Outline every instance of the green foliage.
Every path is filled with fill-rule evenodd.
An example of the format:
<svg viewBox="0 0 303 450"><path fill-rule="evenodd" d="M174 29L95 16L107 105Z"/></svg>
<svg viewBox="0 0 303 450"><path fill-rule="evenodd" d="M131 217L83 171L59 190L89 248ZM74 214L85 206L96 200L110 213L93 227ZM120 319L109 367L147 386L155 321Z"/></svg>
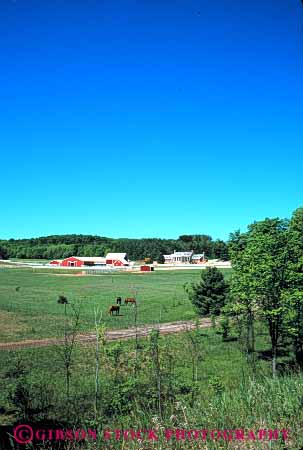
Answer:
<svg viewBox="0 0 303 450"><path fill-rule="evenodd" d="M230 239L228 244L229 248L229 253L231 257L233 269L231 277L230 294L229 301L224 309L226 314L232 316L235 323L239 339L244 333L245 343L243 347L251 363L255 361L251 357L255 351L255 339L254 328L256 316L259 310L256 300L254 285L255 280L252 275L252 266L254 257L247 248L248 246L248 233L242 234L238 231L230 235Z"/></svg>
<svg viewBox="0 0 303 450"><path fill-rule="evenodd" d="M19 420L30 421L34 421L48 416L53 406L52 403L53 387L48 384L45 380L31 380L29 377L21 376L17 380L14 390L8 395L8 399L13 407L14 414Z"/></svg>
<svg viewBox="0 0 303 450"><path fill-rule="evenodd" d="M210 378L209 382L209 386L215 395L220 395L222 394L224 390L224 386L221 379L217 376L214 376Z"/></svg>
<svg viewBox="0 0 303 450"><path fill-rule="evenodd" d="M0 245L0 259L8 259L9 254L8 249L4 246Z"/></svg>
<svg viewBox="0 0 303 450"><path fill-rule="evenodd" d="M60 295L58 298L57 303L60 304L68 304L68 300L64 295Z"/></svg>
<svg viewBox="0 0 303 450"><path fill-rule="evenodd" d="M225 282L223 274L216 268L207 268L201 272L201 281L197 284L192 284L192 290L189 295L191 300L199 315L203 316L208 315L219 315L222 307L224 306L228 292L228 284Z"/></svg>
<svg viewBox="0 0 303 450"><path fill-rule="evenodd" d="M213 249L214 257L221 260L226 261L229 259L228 247L226 243L224 241L220 240L216 240L213 244L214 248Z"/></svg>
<svg viewBox="0 0 303 450"><path fill-rule="evenodd" d="M211 325L214 330L216 327L216 318L215 314L212 313L210 317L211 317Z"/></svg>
<svg viewBox="0 0 303 450"><path fill-rule="evenodd" d="M161 374L161 387L160 391L163 417L159 419L156 375L152 360L151 342L142 338L142 350L140 354L140 370L138 378L134 380L132 363L134 342L121 342L119 376L114 382L115 357L108 357L100 366L100 400L97 419L93 421L92 398L94 394L94 346L79 346L75 351L74 360L75 368L71 386L72 408L67 407L64 392L64 371L57 358L55 348L22 349L23 362L29 361L31 375L25 379L17 379L15 384L3 377L4 368L16 356L14 352L3 352L0 381L1 385L1 402L6 411L1 421L13 422L18 418L24 420L24 404L27 417L37 421L45 418L53 422L79 428L88 423L93 430L99 425L100 429L145 429L157 427L189 429L200 429L202 422L205 429L231 429L288 428L292 430L291 448L301 448L303 444L301 424L303 420L302 375L290 375L273 379L268 378L269 372L268 361L260 361L260 366L255 379L250 378L245 360L239 350L237 342L222 342L221 337L209 330L199 330L201 346L203 350L203 361L197 372L197 377L193 383L191 361L193 354L188 347L188 337L185 333L174 336L160 336L157 343ZM259 332L257 338L257 349L268 349L268 341ZM110 444L114 450L123 447L130 448L129 442L111 440ZM74 448L103 448L102 442L86 447L85 443L75 443ZM191 450L194 441L185 441L179 443L184 450ZM274 441L274 447L278 450L285 448L285 443ZM131 449L142 448L143 443L132 443ZM9 389L12 394L6 402L2 400ZM159 448L167 448L167 442L158 441ZM219 442L209 448L222 448L222 441ZM116 343L107 343L111 347L116 354ZM256 446L258 442L253 442L253 448L263 448Z"/></svg>
<svg viewBox="0 0 303 450"><path fill-rule="evenodd" d="M158 258L157 261L159 264L163 264L165 263L165 259L163 254L161 253Z"/></svg>
<svg viewBox="0 0 303 450"><path fill-rule="evenodd" d="M118 370L120 366L120 361L123 354L123 351L121 343L118 343L118 344L111 345L113 346L107 348L106 351L107 356L111 362L112 365L114 369L115 374L114 379L117 380L118 376Z"/></svg>
<svg viewBox="0 0 303 450"><path fill-rule="evenodd" d="M30 409L31 411L31 398L29 390L29 388L26 383L24 379L18 381L14 392L10 399L12 404L17 410L21 418L26 420L30 418L31 414Z"/></svg>
<svg viewBox="0 0 303 450"><path fill-rule="evenodd" d="M222 334L222 339L225 340L228 338L230 331L231 327L230 325L230 321L228 317L226 316L224 316L220 323L220 326Z"/></svg>
<svg viewBox="0 0 303 450"><path fill-rule="evenodd" d="M208 258L214 258L227 259L228 253L227 244L219 240L213 241L211 237L206 235L180 236L180 239L159 239L155 238L133 239L114 239L100 236L82 235L71 235L63 235L42 237L31 239L21 239L17 240L13 239L0 241L0 258L41 259L51 260L52 259L60 259L75 255L96 256L104 255L109 252L126 252L131 260L141 260L145 258L161 262L163 261L163 254L169 254L175 251L189 251L193 250L197 253L205 252Z"/></svg>
<svg viewBox="0 0 303 450"><path fill-rule="evenodd" d="M286 275L286 287L283 298L287 305L286 328L288 333L291 337L293 344L296 361L303 368L303 208L299 208L294 212L289 225L288 236L288 263Z"/></svg>
<svg viewBox="0 0 303 450"><path fill-rule="evenodd" d="M135 396L137 392L138 388L138 384L135 379L129 378L124 378L122 382L121 380L117 383L112 385L112 395L110 403L108 403L106 410L107 414L111 415L120 416L121 414L125 415L130 413L133 407L132 400Z"/></svg>
<svg viewBox="0 0 303 450"><path fill-rule="evenodd" d="M247 328L248 348L254 353L254 343L253 325L256 316L262 318L267 325L271 341L272 367L273 376L277 370L277 363L278 345L287 343L287 335L293 338L297 361L303 362L303 293L303 209L299 208L294 214L291 221L277 219L267 219L254 223L248 227L248 232L244 234L237 232L230 236L229 248L233 269L231 281L231 299L229 313L245 318Z"/></svg>

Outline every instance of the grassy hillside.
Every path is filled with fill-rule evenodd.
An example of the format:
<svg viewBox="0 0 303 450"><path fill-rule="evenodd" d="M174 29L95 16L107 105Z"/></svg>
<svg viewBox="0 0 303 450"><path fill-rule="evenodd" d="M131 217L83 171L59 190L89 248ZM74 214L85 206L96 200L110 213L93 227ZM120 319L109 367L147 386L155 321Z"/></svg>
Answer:
<svg viewBox="0 0 303 450"><path fill-rule="evenodd" d="M138 324L155 323L191 319L196 316L184 288L184 284L198 281L201 271L165 271L142 274L121 273L92 276L79 276L75 273L56 273L50 270L14 269L2 269L0 271L0 340L3 342L28 338L54 337L62 334L64 307L57 303L58 295L65 295L70 301L81 305L80 331L88 331L94 328L94 308L98 308L103 311L105 324L109 328L125 328L134 324L134 308L130 305L122 306L119 317L110 317L107 312L109 306L115 304L116 296L131 297L137 292L136 296L138 301Z"/></svg>

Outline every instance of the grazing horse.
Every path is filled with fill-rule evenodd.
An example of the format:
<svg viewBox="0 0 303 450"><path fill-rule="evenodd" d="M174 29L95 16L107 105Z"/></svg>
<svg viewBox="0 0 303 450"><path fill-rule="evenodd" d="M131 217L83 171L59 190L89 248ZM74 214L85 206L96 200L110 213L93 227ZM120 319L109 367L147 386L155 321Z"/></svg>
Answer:
<svg viewBox="0 0 303 450"><path fill-rule="evenodd" d="M121 297L117 297L116 301L117 305L121 305L122 301L122 298Z"/></svg>
<svg viewBox="0 0 303 450"><path fill-rule="evenodd" d="M136 299L134 298L125 298L124 303L126 304L131 303L136 305Z"/></svg>
<svg viewBox="0 0 303 450"><path fill-rule="evenodd" d="M114 315L119 315L120 307L119 305L113 305L109 307L108 313L111 315L113 315L114 311L115 312L117 313Z"/></svg>

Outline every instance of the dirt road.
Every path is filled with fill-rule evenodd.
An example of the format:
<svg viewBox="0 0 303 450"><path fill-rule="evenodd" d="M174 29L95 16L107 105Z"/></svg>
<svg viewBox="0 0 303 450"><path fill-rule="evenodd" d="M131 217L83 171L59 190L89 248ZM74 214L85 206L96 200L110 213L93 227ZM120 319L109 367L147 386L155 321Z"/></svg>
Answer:
<svg viewBox="0 0 303 450"><path fill-rule="evenodd" d="M180 321L178 322L174 322L137 327L137 335L139 338L148 336L152 329L158 329L161 335L183 332L187 330L194 329L196 326L195 322L191 321ZM45 347L56 345L64 345L64 339L52 338L36 340L25 340L17 342L0 343L0 350L15 350L24 348ZM109 341L133 339L136 335L136 328L129 328L127 329L106 330L106 339ZM95 333L91 332L92 333L80 334L77 335L76 340L79 343L86 343L95 342L96 337ZM207 328L211 326L211 320L207 318L199 320L199 328Z"/></svg>

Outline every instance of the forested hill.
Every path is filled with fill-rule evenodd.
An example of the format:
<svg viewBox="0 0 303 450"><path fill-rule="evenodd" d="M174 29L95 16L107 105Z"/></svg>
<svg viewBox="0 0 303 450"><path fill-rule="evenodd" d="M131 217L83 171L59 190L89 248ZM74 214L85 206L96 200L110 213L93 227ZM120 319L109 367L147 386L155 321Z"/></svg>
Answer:
<svg viewBox="0 0 303 450"><path fill-rule="evenodd" d="M63 258L74 255L83 256L103 256L110 252L126 252L132 260L137 260L147 258L154 260L161 261L163 254L169 254L175 251L188 251L193 250L197 253L205 252L208 258L213 258L228 259L227 246L225 242L221 240L214 241L210 236L204 235L187 235L181 236L177 239L163 239L153 238L131 239L122 238L116 239L98 236L86 235L57 235L28 239L20 239L0 240L0 258L4 259L11 258L23 258L46 259Z"/></svg>

